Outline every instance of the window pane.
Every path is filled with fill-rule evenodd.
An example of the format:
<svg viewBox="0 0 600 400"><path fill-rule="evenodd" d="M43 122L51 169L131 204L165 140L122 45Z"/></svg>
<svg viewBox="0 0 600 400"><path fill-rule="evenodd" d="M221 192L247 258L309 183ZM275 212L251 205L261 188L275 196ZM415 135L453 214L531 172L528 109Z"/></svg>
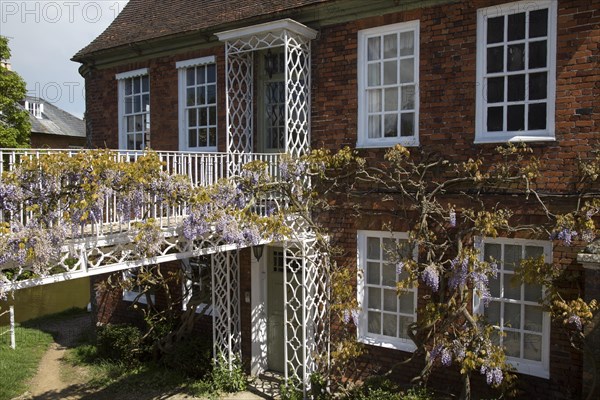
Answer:
<svg viewBox="0 0 600 400"><path fill-rule="evenodd" d="M133 91L132 86L132 80L130 79L125 79L125 95L131 95Z"/></svg>
<svg viewBox="0 0 600 400"><path fill-rule="evenodd" d="M400 83L410 83L414 82L414 58L406 59L400 61Z"/></svg>
<svg viewBox="0 0 600 400"><path fill-rule="evenodd" d="M522 259L522 246L518 245L508 245L508 244L504 246L505 255L504 253L504 269L511 271L520 264L520 260Z"/></svg>
<svg viewBox="0 0 600 400"><path fill-rule="evenodd" d="M501 260L501 245L499 244L489 243L485 243L484 248L484 257L485 261L490 262L494 260L497 261Z"/></svg>
<svg viewBox="0 0 600 400"><path fill-rule="evenodd" d="M546 118L547 120L546 103L541 103L537 104L529 104L528 123L528 130L539 130L546 129Z"/></svg>
<svg viewBox="0 0 600 400"><path fill-rule="evenodd" d="M385 311L396 312L397 310L397 297L396 290L385 289L384 292L384 309Z"/></svg>
<svg viewBox="0 0 600 400"><path fill-rule="evenodd" d="M150 103L149 102L150 96L147 94L146 94L142 96L142 112L148 111Z"/></svg>
<svg viewBox="0 0 600 400"><path fill-rule="evenodd" d="M398 47L397 38L397 34L390 34L392 35L388 35L384 36L384 58L395 58L397 57Z"/></svg>
<svg viewBox="0 0 600 400"><path fill-rule="evenodd" d="M374 90L369 90L368 93L368 108L369 112L380 112L381 110L381 91L380 89L376 89Z"/></svg>
<svg viewBox="0 0 600 400"><path fill-rule="evenodd" d="M525 113L525 105L513 105L508 107L507 120L507 131L523 131L525 127L524 115Z"/></svg>
<svg viewBox="0 0 600 400"><path fill-rule="evenodd" d="M149 78L148 76L144 76L141 78L142 84L142 92L149 92Z"/></svg>
<svg viewBox="0 0 600 400"><path fill-rule="evenodd" d="M504 277L503 287L504 289L503 297L508 299L521 300L521 283L514 279L512 274L505 274Z"/></svg>
<svg viewBox="0 0 600 400"><path fill-rule="evenodd" d="M381 76L380 65L381 64L378 63L374 64L369 64L368 67L368 86L377 86L381 84Z"/></svg>
<svg viewBox="0 0 600 400"><path fill-rule="evenodd" d="M197 109L191 109L189 110L188 111L188 125L189 127L193 127L197 126Z"/></svg>
<svg viewBox="0 0 600 400"><path fill-rule="evenodd" d="M541 307L537 306L525 305L524 328L526 330L541 332L542 330L542 317L543 315Z"/></svg>
<svg viewBox="0 0 600 400"><path fill-rule="evenodd" d="M212 104L216 103L216 89L215 85L208 85L206 89L207 89L207 102L208 104Z"/></svg>
<svg viewBox="0 0 600 400"><path fill-rule="evenodd" d="M542 336L533 334L524 334L524 358L537 361L541 361L541 356Z"/></svg>
<svg viewBox="0 0 600 400"><path fill-rule="evenodd" d="M380 138L381 136L381 116L377 115L373 116L369 116L369 120L368 135L369 138Z"/></svg>
<svg viewBox="0 0 600 400"><path fill-rule="evenodd" d="M387 336L391 336L396 337L397 335L397 316L392 314L383 314L383 334Z"/></svg>
<svg viewBox="0 0 600 400"><path fill-rule="evenodd" d="M396 114L388 114L384 116L384 137L397 137L398 135L397 129L398 115Z"/></svg>
<svg viewBox="0 0 600 400"><path fill-rule="evenodd" d="M217 124L216 117L216 107L213 106L208 108L208 113L209 117L208 124L213 126Z"/></svg>
<svg viewBox="0 0 600 400"><path fill-rule="evenodd" d="M402 113L401 116L401 136L414 136L415 132L415 126L414 113Z"/></svg>
<svg viewBox="0 0 600 400"><path fill-rule="evenodd" d="M141 106L141 98L138 94L138 96L133 96L133 112L135 113L139 113L142 111Z"/></svg>
<svg viewBox="0 0 600 400"><path fill-rule="evenodd" d="M394 111L398 110L398 89L396 88L388 88L390 89L385 89L385 111Z"/></svg>
<svg viewBox="0 0 600 400"><path fill-rule="evenodd" d="M189 106L194 106L195 104L195 88L189 88L187 89L186 100L186 105Z"/></svg>
<svg viewBox="0 0 600 400"><path fill-rule="evenodd" d="M368 332L371 333L377 334L381 334L381 314L382 313L378 312L369 311L368 314Z"/></svg>
<svg viewBox="0 0 600 400"><path fill-rule="evenodd" d="M415 107L415 86L406 86L402 87L401 95L402 97L401 102L401 106L402 110L413 110Z"/></svg>
<svg viewBox="0 0 600 400"><path fill-rule="evenodd" d="M203 86L201 86L196 88L197 99L197 103L195 104L202 105L206 104L206 88Z"/></svg>
<svg viewBox="0 0 600 400"><path fill-rule="evenodd" d="M531 11L529 15L530 22L529 25L529 38L546 36L548 27L547 20L548 22L548 9L543 9L541 10Z"/></svg>
<svg viewBox="0 0 600 400"><path fill-rule="evenodd" d="M409 338L408 334L408 330L410 323L411 325L414 321L413 317L408 317L400 316L399 319L399 333L398 335L399 337L408 339Z"/></svg>
<svg viewBox="0 0 600 400"><path fill-rule="evenodd" d="M504 39L504 16L497 17L488 19L487 32L487 44L502 42Z"/></svg>
<svg viewBox="0 0 600 400"><path fill-rule="evenodd" d="M391 287L395 287L396 285L396 269L394 264L383 264L382 267L382 285Z"/></svg>
<svg viewBox="0 0 600 400"><path fill-rule="evenodd" d="M199 126L200 126L204 127L208 125L207 114L207 108L200 108L198 109L199 117Z"/></svg>
<svg viewBox="0 0 600 400"><path fill-rule="evenodd" d="M211 64L206 67L207 71L206 70L207 76L207 82L216 82L216 68L215 64Z"/></svg>
<svg viewBox="0 0 600 400"><path fill-rule="evenodd" d="M535 283L537 284L524 284L524 300L534 302L538 302L542 297L542 286L543 285Z"/></svg>
<svg viewBox="0 0 600 400"><path fill-rule="evenodd" d="M190 129L189 132L188 138L189 138L188 142L188 146L191 147L197 147L197 136L196 132L198 132L194 129Z"/></svg>
<svg viewBox="0 0 600 400"><path fill-rule="evenodd" d="M132 82L133 94L139 94L141 90L141 82L139 77L137 78L132 78Z"/></svg>
<svg viewBox="0 0 600 400"><path fill-rule="evenodd" d="M504 303L504 326L509 327L515 329L520 329L521 327L520 319L521 319L521 304Z"/></svg>
<svg viewBox="0 0 600 400"><path fill-rule="evenodd" d="M500 322L500 310L501 302L491 301L487 307L485 309L484 314L486 317L489 323L496 326L499 326Z"/></svg>
<svg viewBox="0 0 600 400"><path fill-rule="evenodd" d="M131 97L127 97L129 98L125 98L124 102L125 104L125 114L131 114L133 111L133 102Z"/></svg>
<svg viewBox="0 0 600 400"><path fill-rule="evenodd" d="M503 46L487 48L487 73L501 72L503 71L504 57L503 50Z"/></svg>
<svg viewBox="0 0 600 400"><path fill-rule="evenodd" d="M217 140L216 129L214 128L210 128L209 131L209 146L212 147L216 147L217 145Z"/></svg>
<svg viewBox="0 0 600 400"><path fill-rule="evenodd" d="M384 62L384 84L387 85L392 84L396 84L397 82L397 61L393 60L395 61L388 61Z"/></svg>
<svg viewBox="0 0 600 400"><path fill-rule="evenodd" d="M544 255L544 248L541 246L525 246L525 257L528 258L538 258L543 255Z"/></svg>
<svg viewBox="0 0 600 400"><path fill-rule="evenodd" d="M525 19L526 15L523 11L523 13L513 14L508 16L508 40L510 41L524 39L525 37Z"/></svg>
<svg viewBox="0 0 600 400"><path fill-rule="evenodd" d="M498 77L496 78L492 78L488 79L487 92L487 99L488 103L504 102L504 77Z"/></svg>
<svg viewBox="0 0 600 400"><path fill-rule="evenodd" d="M408 314L412 314L415 312L414 297L414 293L412 292L406 292L399 296L400 304L400 312L403 313Z"/></svg>
<svg viewBox="0 0 600 400"><path fill-rule="evenodd" d="M529 74L529 99L531 100L546 99L547 95L547 72L541 73Z"/></svg>
<svg viewBox="0 0 600 400"><path fill-rule="evenodd" d="M412 31L408 32L404 32L400 34L400 56L406 56L414 54L414 33L415 32Z"/></svg>
<svg viewBox="0 0 600 400"><path fill-rule="evenodd" d="M367 282L368 284L372 284L379 285L380 283L380 264L375 262L368 262L367 265Z"/></svg>
<svg viewBox="0 0 600 400"><path fill-rule="evenodd" d="M487 124L487 130L491 132L494 131L503 131L503 107L488 107Z"/></svg>
<svg viewBox="0 0 600 400"><path fill-rule="evenodd" d="M514 75L508 76L508 101L525 101L525 75L518 74L520 75Z"/></svg>
<svg viewBox="0 0 600 400"><path fill-rule="evenodd" d="M197 84L204 84L206 81L206 77L205 66L200 66L196 67L196 76L197 76L196 80Z"/></svg>
<svg viewBox="0 0 600 400"><path fill-rule="evenodd" d="M186 84L187 86L191 86L195 85L195 73L194 68L187 68L186 71Z"/></svg>
<svg viewBox="0 0 600 400"><path fill-rule="evenodd" d="M126 131L129 132L134 132L135 130L135 117L131 116L127 117L126 118Z"/></svg>
<svg viewBox="0 0 600 400"><path fill-rule="evenodd" d="M542 68L546 67L547 63L547 41L539 41L535 42L529 43L529 68L533 69L534 68Z"/></svg>
<svg viewBox="0 0 600 400"><path fill-rule="evenodd" d="M203 128L205 129L199 129L198 132L198 146L205 147L207 146L207 129Z"/></svg>
<svg viewBox="0 0 600 400"><path fill-rule="evenodd" d="M380 37L374 37L368 39L368 60L376 60L380 59Z"/></svg>
<svg viewBox="0 0 600 400"><path fill-rule="evenodd" d="M524 60L525 55L524 52L524 44L516 44L508 46L507 61L507 71L518 71L523 70L525 65Z"/></svg>
<svg viewBox="0 0 600 400"><path fill-rule="evenodd" d="M496 298L500 297L500 278L499 276L496 278L490 278L489 281L489 287L491 296Z"/></svg>
<svg viewBox="0 0 600 400"><path fill-rule="evenodd" d="M505 348L506 355L514 357L520 357L520 333L516 332L506 331L506 335L503 339L503 344Z"/></svg>
<svg viewBox="0 0 600 400"><path fill-rule="evenodd" d="M380 238L376 237L368 237L367 240L367 258L371 259L380 260L381 258L381 253Z"/></svg>

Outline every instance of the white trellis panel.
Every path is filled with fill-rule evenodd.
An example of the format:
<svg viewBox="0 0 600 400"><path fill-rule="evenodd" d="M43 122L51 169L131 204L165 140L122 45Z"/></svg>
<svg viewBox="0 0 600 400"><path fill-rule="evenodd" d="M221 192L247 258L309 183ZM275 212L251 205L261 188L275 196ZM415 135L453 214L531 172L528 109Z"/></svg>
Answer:
<svg viewBox="0 0 600 400"><path fill-rule="evenodd" d="M287 382L300 382L306 399L310 388L310 375L319 370L319 366L327 366L329 362L329 329L327 316L328 310L328 272L326 268L327 263L323 263L320 256L314 249L315 239L303 239L298 242L286 242L284 249L284 307L285 363L285 378Z"/></svg>
<svg viewBox="0 0 600 400"><path fill-rule="evenodd" d="M225 41L226 73L227 135L227 150L231 153L251 152L253 148L252 136L254 132L252 100L254 96L253 52L276 47L283 47L285 56L285 122L285 152L297 156L308 152L310 148L310 75L311 53L310 41L316 37L317 32L292 20L283 20L270 23L223 32L217 34L220 40ZM230 162L230 171L235 171L237 166Z"/></svg>
<svg viewBox="0 0 600 400"><path fill-rule="evenodd" d="M224 362L231 368L236 359L241 359L240 299L239 292L239 251L218 252L212 256L212 288L213 320L213 336L214 358L221 357L220 361Z"/></svg>

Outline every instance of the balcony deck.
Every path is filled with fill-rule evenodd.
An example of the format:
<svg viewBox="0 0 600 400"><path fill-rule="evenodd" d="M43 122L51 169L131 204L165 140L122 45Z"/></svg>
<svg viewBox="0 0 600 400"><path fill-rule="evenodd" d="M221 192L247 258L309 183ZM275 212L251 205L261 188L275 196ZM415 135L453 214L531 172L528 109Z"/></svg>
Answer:
<svg viewBox="0 0 600 400"><path fill-rule="evenodd" d="M61 247L62 256L58 266L61 273L10 282L0 283L0 291L33 286L121 270L148 264L160 263L199 255L235 249L236 246L220 242L198 241L191 243L185 240L179 229L188 212L188 208L185 203L169 206L160 203L155 196L145 196L145 201L141 206L143 217L123 221L117 210L119 192L105 198L101 220L95 220L69 230L67 237ZM247 153L243 154L154 151L162 165L162 170L170 175L184 176L193 187L207 187L238 173L243 165L258 160L265 162L270 176L278 176L278 164L281 154L263 153ZM151 218L160 229L164 238L163 248L160 254L150 258L137 258L131 250L132 245L131 232L136 223ZM5 172L13 171L26 159L61 153L73 157L85 150L63 149L0 149L0 177ZM0 222L18 222L24 224L33 217L23 203L17 211L0 210ZM112 150L108 152L116 162L135 163L146 152ZM9 267L0 265L0 271ZM62 221L62 213L56 219ZM256 212L261 212L260 205Z"/></svg>

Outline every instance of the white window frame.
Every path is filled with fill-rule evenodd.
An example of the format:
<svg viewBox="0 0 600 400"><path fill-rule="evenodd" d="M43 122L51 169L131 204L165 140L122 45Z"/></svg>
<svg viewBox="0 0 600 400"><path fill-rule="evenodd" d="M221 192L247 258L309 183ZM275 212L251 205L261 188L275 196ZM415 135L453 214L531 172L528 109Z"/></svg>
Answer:
<svg viewBox="0 0 600 400"><path fill-rule="evenodd" d="M368 29L362 30L358 32L358 57L357 61L358 87L358 114L357 147L362 148L375 148L390 147L397 144L405 146L419 146L419 86L420 44L420 20L405 22ZM414 34L414 80L413 84L415 88L414 99L414 136L402 136L386 138L368 138L368 121L367 78L367 64L368 40L370 37L393 33L409 32L411 30ZM394 85L389 85L390 88L395 87L400 88L404 85L411 85L407 84L398 83ZM399 109L398 114L398 126L400 126L400 117L401 113ZM384 101L382 100L382 109L384 106ZM400 107L400 99L397 107Z"/></svg>
<svg viewBox="0 0 600 400"><path fill-rule="evenodd" d="M149 72L148 68L139 69L121 73L115 75L115 78L118 82L118 126L119 134L118 138L119 144L119 149L124 150L134 151L138 149L127 149L127 139L126 124L125 120L128 115L145 115L146 119L142 134L142 151L147 145L146 140L149 133L150 117L150 110L148 109L144 112L128 114L125 114L125 81L128 79L144 76L149 76ZM147 94L150 96L150 81ZM146 92L140 92L141 95Z"/></svg>
<svg viewBox="0 0 600 400"><path fill-rule="evenodd" d="M538 362L521 358L507 356L507 361L520 373L547 379L549 378L550 346L550 336L551 318L548 312L543 311L542 318L542 330L541 361ZM484 257L484 244L499 244L503 246L502 249L504 255L504 245L517 245L522 247L531 246L542 247L544 250L545 263L553 263L552 245L551 241L524 239L498 238L485 237L480 240L481 246L479 249L481 261ZM473 308L475 313L483 315L486 307L478 296L474 296ZM539 303L522 300L509 300L514 304L529 304L539 306ZM521 313L520 332L525 331L524 326L524 313ZM498 264L498 280L503 269L500 262ZM501 294L503 289L502 280L500 286ZM503 299L502 302L509 302ZM520 290L524 290L522 285ZM505 275L511 275L510 273Z"/></svg>
<svg viewBox="0 0 600 400"><path fill-rule="evenodd" d="M476 99L476 110L475 143L533 142L538 141L555 141L555 111L556 89L556 55L557 47L556 43L557 27L557 0L526 0L517 2L496 5L478 10L477 15L477 55L476 68L477 72ZM493 132L487 132L487 112L486 108L487 86L486 67L487 19L496 17L548 8L547 68L539 68L540 72L547 70L546 130L503 131ZM497 105L505 105L509 103L507 97L507 85L504 86L504 101ZM492 74L496 76L506 76L510 73L505 72ZM507 124L506 106L502 123ZM517 72L528 73L529 68L526 60L525 70ZM515 104L527 104L528 100L523 102L519 101ZM506 63L506 53L502 62ZM529 25L527 16L526 31ZM526 38L522 43L528 43ZM507 37L502 43L506 44ZM526 94L528 89L526 85Z"/></svg>
<svg viewBox="0 0 600 400"><path fill-rule="evenodd" d="M191 151L214 152L218 151L218 106L218 73L215 56L208 56L199 58L176 62L176 67L178 71L178 112L179 134L179 151ZM210 127L214 128L216 132L216 141L215 146L202 146L190 147L188 135L188 120L186 100L186 95L187 77L186 73L188 68L193 68L199 66L205 66L211 64L215 64L215 103L214 103L216 119L214 126L209 124L205 126L207 129ZM201 127L198 120L198 127Z"/></svg>
<svg viewBox="0 0 600 400"><path fill-rule="evenodd" d="M412 352L417 349L414 342L408 339L375 334L368 332L368 318L366 292L366 286L367 282L366 278L367 242L367 237L376 237L384 239L408 240L408 234L404 232L374 231L368 230L359 230L357 233L357 268L358 272L357 281L357 299L360 310L359 321L357 331L359 341L366 344L403 351ZM417 309L417 287L409 289L413 294L413 302L415 309L413 313L414 322L417 318L416 307ZM417 249L413 250L413 259L417 259L418 253ZM396 315L401 316L408 316L397 309Z"/></svg>
<svg viewBox="0 0 600 400"><path fill-rule="evenodd" d="M130 290L123 290L122 298L124 302L125 301L132 302L140 295L140 291ZM128 280L134 276L134 272L131 270L124 270L123 273L123 279ZM145 295L138 297L137 302L141 304L147 304L147 300ZM151 301L154 303L155 301L155 294L150 294ZM139 272L136 268L135 274Z"/></svg>
<svg viewBox="0 0 600 400"><path fill-rule="evenodd" d="M188 304L192 297L192 287L194 283L192 280L193 274L191 270L191 261L188 257L188 259L181 260L185 271L185 278L183 283L182 281L184 293L186 293L186 296L183 300L182 304L182 308L185 312L188 308ZM207 304L208 306L204 312L204 315L213 316L214 312L214 308L212 304L200 303L196 308L195 313L200 314ZM212 260L212 255L211 257L211 264L210 268L213 269Z"/></svg>

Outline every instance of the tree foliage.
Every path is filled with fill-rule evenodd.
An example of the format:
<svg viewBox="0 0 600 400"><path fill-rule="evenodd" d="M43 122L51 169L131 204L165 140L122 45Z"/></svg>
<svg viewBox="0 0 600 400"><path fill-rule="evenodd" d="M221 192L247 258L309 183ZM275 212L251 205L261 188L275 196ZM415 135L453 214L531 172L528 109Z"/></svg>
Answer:
<svg viewBox="0 0 600 400"><path fill-rule="evenodd" d="M15 71L10 71L0 63L0 147L12 148L29 147L30 130L31 130L28 112L18 105L25 98L26 92L26 85L22 78ZM10 60L10 51L7 38L0 35L0 60Z"/></svg>

